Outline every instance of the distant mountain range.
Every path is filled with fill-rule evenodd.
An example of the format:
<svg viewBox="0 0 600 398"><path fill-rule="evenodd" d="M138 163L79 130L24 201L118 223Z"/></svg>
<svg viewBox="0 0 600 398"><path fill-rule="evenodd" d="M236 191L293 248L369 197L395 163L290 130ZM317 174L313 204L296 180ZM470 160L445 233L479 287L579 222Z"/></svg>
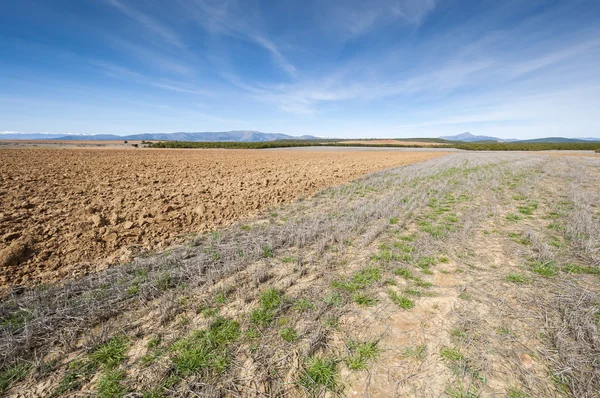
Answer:
<svg viewBox="0 0 600 398"><path fill-rule="evenodd" d="M310 135L294 136L276 133L266 133L248 130L238 130L222 132L186 132L164 133L152 133L128 135L124 136L111 134L74 134L68 135L57 133L31 133L9 132L0 132L0 140L61 140L116 141L122 141L126 140L137 141L143 140L148 141L181 141L204 142L261 142L279 140L315 140L320 138ZM532 143L573 143L600 142L600 138L575 138L553 137L523 140L511 139L504 139L490 136L474 135L467 132L459 135L438 137L445 140L464 142L509 142Z"/></svg>
<svg viewBox="0 0 600 398"><path fill-rule="evenodd" d="M531 143L575 143L596 142L600 142L600 138L575 138L553 137L548 137L544 138L523 140L511 139L504 139L496 137L476 135L473 135L467 132L467 133L460 134L453 136L444 136L439 138L451 141L472 142L492 141L493 142L508 142Z"/></svg>
<svg viewBox="0 0 600 398"><path fill-rule="evenodd" d="M165 133L152 133L128 135L124 136L108 134L87 135L81 134L66 135L62 134L46 133L18 133L8 132L0 133L0 139L19 140L82 140L105 141L136 140L157 141L182 141L205 142L261 142L279 140L309 140L318 139L318 137L307 135L296 137L285 134L273 133L264 133L256 131L241 130L239 131L215 132L187 132Z"/></svg>
<svg viewBox="0 0 600 398"><path fill-rule="evenodd" d="M487 136L473 135L467 132L453 136L443 136L439 138L452 141L472 142L483 141L503 141L502 139L495 137Z"/></svg>

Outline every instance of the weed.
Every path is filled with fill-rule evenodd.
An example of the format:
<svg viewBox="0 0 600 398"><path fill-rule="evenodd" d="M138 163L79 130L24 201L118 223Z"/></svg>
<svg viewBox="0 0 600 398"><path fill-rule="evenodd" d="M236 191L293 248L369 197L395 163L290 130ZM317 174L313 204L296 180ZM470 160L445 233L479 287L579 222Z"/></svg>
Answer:
<svg viewBox="0 0 600 398"><path fill-rule="evenodd" d="M129 346L129 341L124 335L119 335L112 338L102 345L97 348L90 354L90 358L95 362L107 369L112 369L118 366L126 357Z"/></svg>
<svg viewBox="0 0 600 398"><path fill-rule="evenodd" d="M447 225L435 225L431 223L426 221L422 221L419 225L420 225L422 231L430 234L430 235L435 238L445 237L452 228Z"/></svg>
<svg viewBox="0 0 600 398"><path fill-rule="evenodd" d="M395 286L397 285L397 281L395 279L391 278L387 278L383 281L383 285L388 286Z"/></svg>
<svg viewBox="0 0 600 398"><path fill-rule="evenodd" d="M530 398L530 395L526 393L521 390L514 388L509 388L511 389L507 390L507 398Z"/></svg>
<svg viewBox="0 0 600 398"><path fill-rule="evenodd" d="M476 398L480 396L480 393L475 385L470 385L465 388L460 381L458 387L451 387L446 390L446 394L451 398Z"/></svg>
<svg viewBox="0 0 600 398"><path fill-rule="evenodd" d="M296 341L297 337L297 332L292 328L288 327L280 330L280 337L285 341L289 343L292 343Z"/></svg>
<svg viewBox="0 0 600 398"><path fill-rule="evenodd" d="M338 288L344 290L348 292L355 292L364 288L380 280L382 276L381 275L381 269L373 267L368 267L354 274L352 278L346 281L335 281L331 284L334 288Z"/></svg>
<svg viewBox="0 0 600 398"><path fill-rule="evenodd" d="M163 272L159 277L156 283L157 288L162 291L166 291L175 286L170 275L168 272Z"/></svg>
<svg viewBox="0 0 600 398"><path fill-rule="evenodd" d="M410 261L412 257L409 253L396 253L388 249L382 249L378 253L371 255L371 260L376 261L387 263L394 261Z"/></svg>
<svg viewBox="0 0 600 398"><path fill-rule="evenodd" d="M207 318L211 318L217 315L218 315L218 309L209 307L202 307L199 312L205 317Z"/></svg>
<svg viewBox="0 0 600 398"><path fill-rule="evenodd" d="M288 256L284 257L280 260L284 263L294 263L298 261L296 257Z"/></svg>
<svg viewBox="0 0 600 398"><path fill-rule="evenodd" d="M274 254L273 255L273 250L270 246L266 245L265 244L262 248L262 256L265 258L272 258Z"/></svg>
<svg viewBox="0 0 600 398"><path fill-rule="evenodd" d="M528 215L532 215L534 211L535 210L536 210L538 206L537 202L533 201L524 206L518 206L518 209L521 214Z"/></svg>
<svg viewBox="0 0 600 398"><path fill-rule="evenodd" d="M263 308L257 308L252 311L250 316L252 324L259 326L266 327L271 324L273 320L275 315L272 310L270 310Z"/></svg>
<svg viewBox="0 0 600 398"><path fill-rule="evenodd" d="M342 295L338 293L331 293L323 298L323 302L328 305L336 307L340 307L344 304L344 299Z"/></svg>
<svg viewBox="0 0 600 398"><path fill-rule="evenodd" d="M437 263L437 259L435 257L431 256L424 256L419 259L419 260L416 265L418 267L425 271L428 270L430 266L434 265Z"/></svg>
<svg viewBox="0 0 600 398"><path fill-rule="evenodd" d="M412 300L402 295L401 295L390 289L389 291L388 289L388 295L391 301L395 304L402 309L407 310L413 308L415 304Z"/></svg>
<svg viewBox="0 0 600 398"><path fill-rule="evenodd" d="M173 362L177 373L183 375L188 375L203 370L219 373L223 371L228 367L230 359L230 345L236 341L240 334L239 324L235 321L219 318L212 324L208 330L198 330L194 332L188 337L176 342L172 347L174 353Z"/></svg>
<svg viewBox="0 0 600 398"><path fill-rule="evenodd" d="M501 326L496 328L496 333L501 336L508 337L517 337L515 333L510 329L506 327Z"/></svg>
<svg viewBox="0 0 600 398"><path fill-rule="evenodd" d="M373 298L361 293L355 293L353 296L353 301L359 305L366 306L375 306L377 301Z"/></svg>
<svg viewBox="0 0 600 398"><path fill-rule="evenodd" d="M260 337L260 333L257 329L253 328L246 330L244 334L245 334L245 337L251 340L259 339Z"/></svg>
<svg viewBox="0 0 600 398"><path fill-rule="evenodd" d="M394 269L393 273L398 276L400 276L408 280L408 279L412 279L413 277L412 273L408 269L401 267Z"/></svg>
<svg viewBox="0 0 600 398"><path fill-rule="evenodd" d="M411 357L423 360L426 356L427 346L423 344L424 345L419 345L414 347L410 347L403 350L403 355L406 357Z"/></svg>
<svg viewBox="0 0 600 398"><path fill-rule="evenodd" d="M506 281L518 284L525 284L530 282L529 278L521 274L515 273L509 273L505 278Z"/></svg>
<svg viewBox="0 0 600 398"><path fill-rule="evenodd" d="M166 396L162 388L158 387L143 392L142 394L142 398L165 398Z"/></svg>
<svg viewBox="0 0 600 398"><path fill-rule="evenodd" d="M454 338L459 340L463 340L468 338L468 335L466 331L460 328L452 328L450 331L450 335Z"/></svg>
<svg viewBox="0 0 600 398"><path fill-rule="evenodd" d="M109 370L101 376L98 382L97 389L99 397L106 398L114 398L124 396L128 389L121 383L125 378L125 372L120 370Z"/></svg>
<svg viewBox="0 0 600 398"><path fill-rule="evenodd" d="M337 362L335 359L331 358L316 356L312 356L307 359L301 376L298 383L312 393L316 393L320 390L324 388L325 390L334 391L337 385L336 374Z"/></svg>
<svg viewBox="0 0 600 398"><path fill-rule="evenodd" d="M414 282L417 287L428 288L433 286L433 283L425 281L420 278L414 278Z"/></svg>
<svg viewBox="0 0 600 398"><path fill-rule="evenodd" d="M515 242L523 245L527 245L531 244L531 240L529 237L519 233L512 232L508 234L508 237Z"/></svg>
<svg viewBox="0 0 600 398"><path fill-rule="evenodd" d="M337 317L332 316L327 318L324 324L326 327L330 327L336 329L339 325L339 318Z"/></svg>
<svg viewBox="0 0 600 398"><path fill-rule="evenodd" d="M261 307L268 310L273 310L278 308L282 304L283 300L282 296L276 289L270 288L261 293L259 298L260 300Z"/></svg>
<svg viewBox="0 0 600 398"><path fill-rule="evenodd" d="M445 346L447 347L443 347L440 351L440 356L444 359L450 361L459 361L463 359L463 356L458 349L451 347Z"/></svg>
<svg viewBox="0 0 600 398"><path fill-rule="evenodd" d="M226 304L228 300L227 295L228 294L224 291L219 291L215 296L215 303L222 305Z"/></svg>
<svg viewBox="0 0 600 398"><path fill-rule="evenodd" d="M472 296L469 294L465 292L461 293L460 293L458 297L459 298L467 301L472 299Z"/></svg>
<svg viewBox="0 0 600 398"><path fill-rule="evenodd" d="M360 370L365 369L368 361L376 358L380 351L377 346L378 342L377 341L369 342L360 342L350 341L347 343L347 347L350 351L351 355L344 360L349 369L354 370Z"/></svg>
<svg viewBox="0 0 600 398"><path fill-rule="evenodd" d="M140 290L139 284L137 283L135 283L130 286L129 285L128 291L127 289L128 294L133 296L138 294Z"/></svg>
<svg viewBox="0 0 600 398"><path fill-rule="evenodd" d="M589 274L600 275L600 268L596 267L586 266L582 266L575 264L570 263L565 265L564 265L562 269L564 272L576 274Z"/></svg>
<svg viewBox="0 0 600 398"><path fill-rule="evenodd" d="M19 381L26 377L29 372L31 368L31 365L26 363L20 363L9 367L5 370L0 373L0 393L8 389L12 383Z"/></svg>
<svg viewBox="0 0 600 398"><path fill-rule="evenodd" d="M70 391L80 389L83 384L96 372L98 365L95 361L85 360L78 360L71 362L65 375L55 390L51 395L51 397L56 397L61 396Z"/></svg>
<svg viewBox="0 0 600 398"><path fill-rule="evenodd" d="M519 221L523 219L523 216L519 214L517 214L511 213L513 214L508 214L506 217L507 220L510 221L515 222Z"/></svg>
<svg viewBox="0 0 600 398"><path fill-rule="evenodd" d="M554 262L550 261L545 262L539 261L533 261L528 264L532 269L533 272L539 275L546 277L552 277L557 276L558 270Z"/></svg>
<svg viewBox="0 0 600 398"><path fill-rule="evenodd" d="M19 309L19 310L10 314L6 317L0 321L0 326L4 326L9 328L15 331L22 328L25 324L27 320L31 319L33 316L32 312L26 309Z"/></svg>
<svg viewBox="0 0 600 398"><path fill-rule="evenodd" d="M294 303L293 308L294 309L298 311L305 312L303 311L315 310L316 308L315 304L310 301L310 300L306 298L302 298L300 299Z"/></svg>
<svg viewBox="0 0 600 398"><path fill-rule="evenodd" d="M391 217L389 221L390 225L396 225L398 223L399 219L394 217L392 219Z"/></svg>
<svg viewBox="0 0 600 398"><path fill-rule="evenodd" d="M401 240L407 242L414 242L416 238L414 234L410 235L402 235L398 237Z"/></svg>

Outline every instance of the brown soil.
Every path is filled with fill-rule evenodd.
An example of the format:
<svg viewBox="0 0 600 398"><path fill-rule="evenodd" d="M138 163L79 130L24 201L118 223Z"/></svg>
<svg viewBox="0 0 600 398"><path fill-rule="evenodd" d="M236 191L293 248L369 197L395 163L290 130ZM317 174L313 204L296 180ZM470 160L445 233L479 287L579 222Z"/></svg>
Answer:
<svg viewBox="0 0 600 398"><path fill-rule="evenodd" d="M409 146L416 146L414 145L423 146L442 146L447 145L442 143L425 142L413 141L403 141L391 139L384 139L380 140L361 140L343 141L342 143L346 144L369 145L386 145Z"/></svg>
<svg viewBox="0 0 600 398"><path fill-rule="evenodd" d="M440 156L444 153L404 152L331 152L232 150L111 150L41 148L37 149L0 149L0 282L0 286L27 285L56 280L69 276L80 276L106 267L113 263L129 261L136 252L161 248L183 239L185 234L205 231L215 227L252 216L272 206L293 201L302 196L308 196L323 188L344 183L367 173Z"/></svg>

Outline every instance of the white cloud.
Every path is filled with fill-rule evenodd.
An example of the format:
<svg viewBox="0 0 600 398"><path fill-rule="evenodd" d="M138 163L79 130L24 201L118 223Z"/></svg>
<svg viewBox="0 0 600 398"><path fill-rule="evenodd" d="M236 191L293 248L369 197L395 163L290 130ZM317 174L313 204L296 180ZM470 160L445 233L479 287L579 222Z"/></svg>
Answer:
<svg viewBox="0 0 600 398"><path fill-rule="evenodd" d="M213 35L223 35L243 38L252 42L260 46L269 52L274 62L292 77L296 77L296 67L281 53L276 44L266 35L264 25L257 10L248 11L243 8L245 3L234 0L219 0L215 1L195 0L183 2L183 4L200 25Z"/></svg>
<svg viewBox="0 0 600 398"><path fill-rule="evenodd" d="M114 7L128 17L137 22L148 30L161 38L161 39L170 44L180 48L185 48L185 47L180 37L170 29L164 26L153 18L133 7L128 6L119 0L105 0L106 3Z"/></svg>

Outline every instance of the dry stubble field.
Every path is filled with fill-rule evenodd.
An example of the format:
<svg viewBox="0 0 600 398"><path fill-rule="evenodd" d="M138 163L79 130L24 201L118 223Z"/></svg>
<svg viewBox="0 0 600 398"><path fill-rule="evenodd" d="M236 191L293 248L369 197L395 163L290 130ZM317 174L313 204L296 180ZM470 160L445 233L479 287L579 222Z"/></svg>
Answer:
<svg viewBox="0 0 600 398"><path fill-rule="evenodd" d="M165 247L197 233L256 215L265 209L311 195L321 189L347 182L367 173L437 157L441 153L379 152L314 152L239 150L152 150L12 148L0 150L0 287L11 285L28 285L59 280L69 276L80 276L106 267L117 262L128 262L136 254Z"/></svg>

